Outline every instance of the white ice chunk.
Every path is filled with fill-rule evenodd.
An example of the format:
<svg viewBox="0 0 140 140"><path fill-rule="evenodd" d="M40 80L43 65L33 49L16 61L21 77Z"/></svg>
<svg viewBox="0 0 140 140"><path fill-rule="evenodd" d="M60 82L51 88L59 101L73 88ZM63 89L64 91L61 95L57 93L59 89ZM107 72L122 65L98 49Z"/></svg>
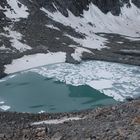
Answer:
<svg viewBox="0 0 140 140"><path fill-rule="evenodd" d="M11 107L6 105L1 105L0 108L1 109L5 111L9 110Z"/></svg>
<svg viewBox="0 0 140 140"><path fill-rule="evenodd" d="M126 97L134 97L138 95L140 95L140 67L138 66L134 66L108 62L96 61L89 61L85 62L80 63L82 64L77 65L64 63L60 64L56 64L42 67L30 70L31 71L39 74L45 77L52 78L55 80L59 81L76 86L83 85L88 85L95 89L96 89L105 94L112 97L117 100L119 101L123 101Z"/></svg>

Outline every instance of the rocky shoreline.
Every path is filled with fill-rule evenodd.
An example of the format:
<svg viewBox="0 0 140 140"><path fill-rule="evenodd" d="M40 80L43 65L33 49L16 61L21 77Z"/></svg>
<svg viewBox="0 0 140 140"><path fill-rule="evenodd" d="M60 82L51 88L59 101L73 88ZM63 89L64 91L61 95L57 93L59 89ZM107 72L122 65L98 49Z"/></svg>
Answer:
<svg viewBox="0 0 140 140"><path fill-rule="evenodd" d="M92 110L87 110L79 112L68 113L50 114L45 113L43 114L30 114L26 113L6 112L0 112L0 125L1 123L0 132L0 140L37 140L77 140L81 139L86 140L125 140L123 139L132 140L138 140L140 137L140 99L137 99L130 102L121 103L117 105L107 107L99 108ZM38 121L40 123L33 124ZM44 122L49 120L51 122ZM43 122L39 121L45 121Z"/></svg>

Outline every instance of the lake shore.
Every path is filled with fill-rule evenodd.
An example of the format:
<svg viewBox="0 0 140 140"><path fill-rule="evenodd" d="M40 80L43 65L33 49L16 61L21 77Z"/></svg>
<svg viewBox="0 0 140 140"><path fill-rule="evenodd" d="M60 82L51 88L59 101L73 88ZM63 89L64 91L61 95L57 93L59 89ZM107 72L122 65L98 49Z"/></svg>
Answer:
<svg viewBox="0 0 140 140"><path fill-rule="evenodd" d="M15 140L22 139L27 140L31 139L38 140L51 140L58 139L56 140L64 139L62 140L68 139L66 140L81 139L88 140L92 139L101 140L101 139L108 140L122 140L126 139L131 140L138 140L140 136L140 99L137 99L130 102L126 102L114 106L99 108L92 110L87 110L79 112L70 113L48 114L47 113L39 114L18 113L12 112L0 112L0 121L1 125L0 130L0 139L3 140L7 139L10 140Z"/></svg>

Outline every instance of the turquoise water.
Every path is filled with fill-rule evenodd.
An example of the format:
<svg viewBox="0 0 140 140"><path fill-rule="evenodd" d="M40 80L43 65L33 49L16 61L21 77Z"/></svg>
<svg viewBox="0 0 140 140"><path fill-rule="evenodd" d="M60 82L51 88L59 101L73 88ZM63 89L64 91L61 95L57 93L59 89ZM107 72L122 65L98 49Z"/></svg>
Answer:
<svg viewBox="0 0 140 140"><path fill-rule="evenodd" d="M113 98L105 95L97 90L94 89L86 85L76 86L71 85L67 85L63 83L46 78L38 74L32 72L29 72L25 73L17 74L16 77L7 80L3 82L0 82L0 100L1 104L0 105L2 111L2 106L9 106L8 111L27 112L32 112L34 113L42 111L53 113L51 112L64 112L77 111L85 109L93 108L101 106L113 104L117 103ZM4 101L4 103L1 102Z"/></svg>

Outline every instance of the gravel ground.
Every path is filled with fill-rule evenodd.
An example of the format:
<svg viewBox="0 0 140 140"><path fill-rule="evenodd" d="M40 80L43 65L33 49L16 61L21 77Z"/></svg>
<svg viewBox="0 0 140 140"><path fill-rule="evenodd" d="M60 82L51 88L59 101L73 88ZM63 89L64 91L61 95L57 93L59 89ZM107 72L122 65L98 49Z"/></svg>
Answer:
<svg viewBox="0 0 140 140"><path fill-rule="evenodd" d="M0 140L140 140L140 99L139 99L128 102L127 102L119 104L115 106L106 107L102 108L98 108L93 110L88 110L80 112L70 113L48 114L35 114L19 113L1 112L0 115L0 125L1 123L0 132ZM47 120L64 118L68 118L70 117L78 117L82 119L80 120L66 121L67 122L56 124L45 124L33 125L34 122L42 121Z"/></svg>

